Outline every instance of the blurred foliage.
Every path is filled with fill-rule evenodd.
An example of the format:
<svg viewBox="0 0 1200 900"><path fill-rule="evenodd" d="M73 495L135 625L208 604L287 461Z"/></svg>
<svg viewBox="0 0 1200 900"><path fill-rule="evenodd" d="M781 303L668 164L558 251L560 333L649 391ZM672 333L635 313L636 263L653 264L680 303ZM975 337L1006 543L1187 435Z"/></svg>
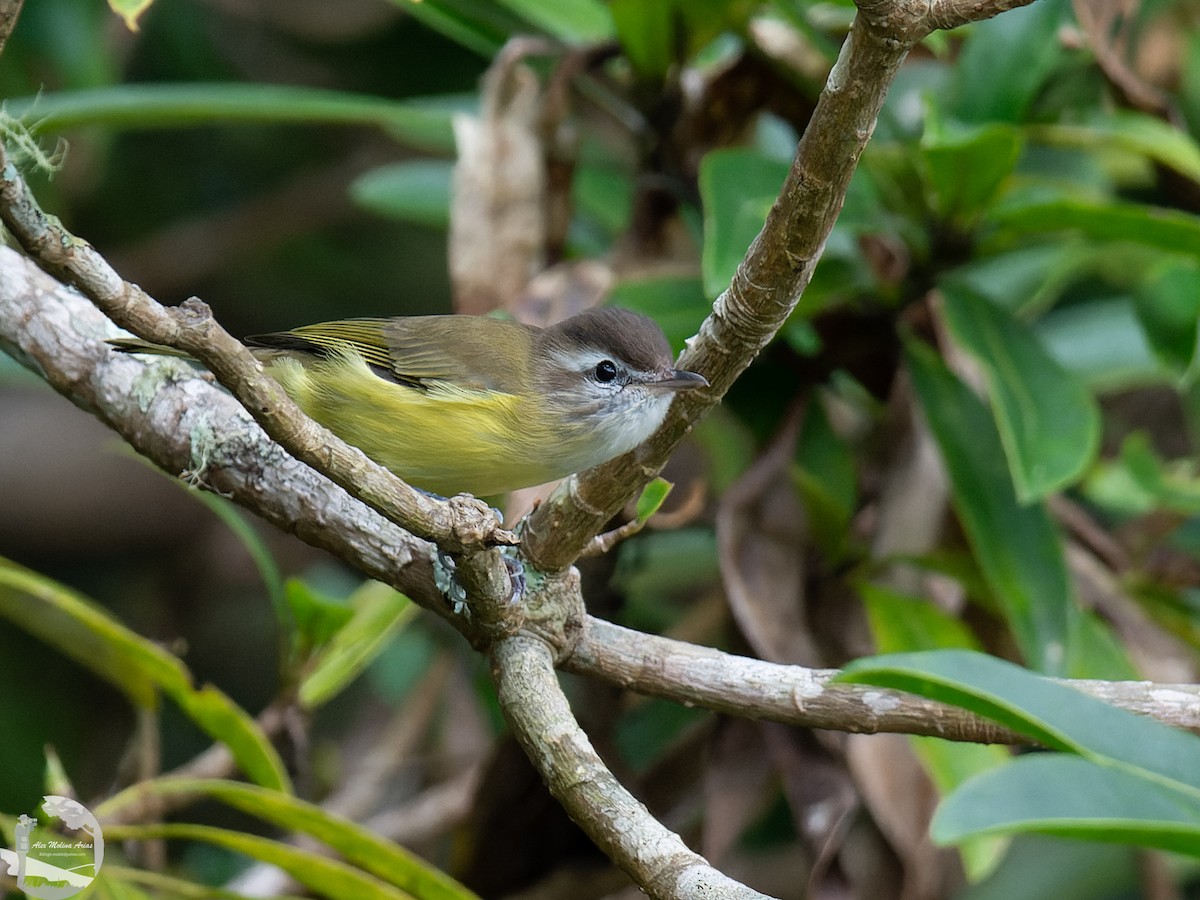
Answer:
<svg viewBox="0 0 1200 900"><path fill-rule="evenodd" d="M778 662L833 666L869 654L980 648L1047 674L1195 682L1200 641L1200 145L1200 12L1186 0L1149 0L1114 6L1042 0L919 46L899 74L813 279L789 322L672 463L673 492L655 485L632 514L649 527L583 570L593 613ZM453 198L454 116L479 110L482 73L514 36L535 36L527 61L555 106L556 141L547 145L571 217L549 261L602 260L614 277L610 300L655 316L677 349L699 327L762 224L854 11L848 1L457 0L152 4L30 0L0 63L0 96L48 153L66 154L54 175L30 173L44 204L162 301L202 295L235 333L263 332L330 317L445 312L453 306L445 249ZM45 745L53 745L82 798L103 817L154 799L172 810L163 823L111 825L114 849L101 876L111 896L238 896L249 859L287 872L279 890L332 896L463 896L440 867L484 896L502 896L558 875L597 897L621 886L506 747L481 662L403 598L244 520L221 503L154 494L125 469L107 492L91 461L106 453L99 438L57 440L35 430L0 478L0 640L9 668L0 709L0 811L22 813L40 796ZM597 684L567 683L582 721L613 766L664 819L720 866L781 897L892 886L895 896L1131 897L1149 869L1196 891L1197 865L1177 855L1148 866L1078 838L1194 852L1200 830L1193 742L977 656L922 653L862 665L859 675L959 704L1044 740L1060 753L1025 755L936 741L830 740L643 700ZM250 784L162 776L215 741L226 745ZM28 424L29 380L0 365L0 419L9 438ZM931 832L963 852L935 857L921 842L933 793L947 796ZM165 868L136 854L168 839ZM50 446L74 451L61 471L48 468ZM337 857L293 843L297 831Z"/></svg>

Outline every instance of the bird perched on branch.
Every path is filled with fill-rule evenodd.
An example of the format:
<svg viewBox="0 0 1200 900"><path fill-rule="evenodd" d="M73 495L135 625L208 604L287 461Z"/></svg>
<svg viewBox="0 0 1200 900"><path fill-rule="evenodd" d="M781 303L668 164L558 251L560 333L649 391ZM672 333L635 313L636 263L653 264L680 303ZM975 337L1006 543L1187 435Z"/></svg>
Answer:
<svg viewBox="0 0 1200 900"><path fill-rule="evenodd" d="M709 384L700 374L675 368L667 340L654 320L618 307L593 308L545 329L490 317L452 315L338 320L245 339L245 343L306 414L414 486L438 494L468 493L486 496L544 483L607 461L638 446L660 426L675 394ZM172 349L133 338L109 341L120 351L184 355Z"/></svg>

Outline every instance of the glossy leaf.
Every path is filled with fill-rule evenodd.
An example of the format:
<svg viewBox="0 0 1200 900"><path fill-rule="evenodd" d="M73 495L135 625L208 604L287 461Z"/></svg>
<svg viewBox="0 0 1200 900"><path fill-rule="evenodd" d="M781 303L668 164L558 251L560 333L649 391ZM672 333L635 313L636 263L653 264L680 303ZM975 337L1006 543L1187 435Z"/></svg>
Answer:
<svg viewBox="0 0 1200 900"><path fill-rule="evenodd" d="M494 58L510 36L529 30L523 21L500 5L482 0L391 0L394 4L432 30L488 59Z"/></svg>
<svg viewBox="0 0 1200 900"><path fill-rule="evenodd" d="M1085 124L1053 124L1028 126L1027 130L1032 140L1052 145L1081 148L1093 153L1111 152L1114 148L1137 155L1170 168L1193 181L1200 181L1200 147L1194 138L1185 131L1149 114L1129 111L1108 111Z"/></svg>
<svg viewBox="0 0 1200 900"><path fill-rule="evenodd" d="M609 6L615 25L616 34L624 52L636 72L645 80L658 81L664 78L671 66L687 59L707 45L721 32L736 30L755 6L745 0L659 0L650 4L639 0L609 0Z"/></svg>
<svg viewBox="0 0 1200 900"><path fill-rule="evenodd" d="M655 477L642 491L636 503L636 518L638 522L644 523L659 510L672 490L672 483L660 477Z"/></svg>
<svg viewBox="0 0 1200 900"><path fill-rule="evenodd" d="M1200 216L1161 207L1114 201L1100 202L1070 197L1040 198L1033 197L997 206L990 215L993 221L1002 228L1015 230L1022 234L1072 230L1092 240L1119 240L1148 245L1168 252L1200 257Z"/></svg>
<svg viewBox="0 0 1200 900"><path fill-rule="evenodd" d="M1095 391L1118 390L1164 382L1165 374L1155 357L1138 322L1132 300L1127 297L1097 297L1090 302L1056 309L1039 319L1033 329L1051 356Z"/></svg>
<svg viewBox="0 0 1200 900"><path fill-rule="evenodd" d="M955 647L967 649L979 649L979 643L962 621L940 609L929 600L904 594L888 587L867 582L856 584L856 590L863 599L873 638L881 654Z"/></svg>
<svg viewBox="0 0 1200 900"><path fill-rule="evenodd" d="M320 705L338 693L365 669L393 636L415 616L417 609L405 596L378 582L368 581L349 598L347 605L353 613L319 652L310 671L301 680L298 695L301 704L310 709Z"/></svg>
<svg viewBox="0 0 1200 900"><path fill-rule="evenodd" d="M704 244L702 252L702 270L705 293L713 299L727 288L750 244L758 234L788 172L787 164L747 149L710 151L701 162L699 180L704 213Z"/></svg>
<svg viewBox="0 0 1200 900"><path fill-rule="evenodd" d="M1200 805L1200 737L1110 705L1069 686L994 657L966 650L947 650L884 656L857 660L848 665L839 680L877 685L910 692L967 709L1027 736L1052 749L1068 751L1163 783Z"/></svg>
<svg viewBox="0 0 1200 900"><path fill-rule="evenodd" d="M610 8L615 24L615 29L623 51L636 72L645 80L658 80L664 77L674 60L676 14L673 2L644 3L639 0L610 0Z"/></svg>
<svg viewBox="0 0 1200 900"><path fill-rule="evenodd" d="M1189 383L1196 379L1197 350L1200 343L1200 265L1195 262L1173 262L1164 265L1149 278L1144 280L1134 296L1134 307L1150 345L1164 366L1177 373L1182 381Z"/></svg>
<svg viewBox="0 0 1200 900"><path fill-rule="evenodd" d="M1142 432L1134 432L1127 437L1121 448L1120 463L1126 473L1142 494L1159 507L1189 516L1200 515L1200 476L1197 472L1194 460L1186 459L1173 466L1169 466L1158 457L1151 445L1148 436Z"/></svg>
<svg viewBox="0 0 1200 900"><path fill-rule="evenodd" d="M1200 800L1149 777L1095 764L1079 757L1065 754L1040 754L1023 757L1012 764L988 772L968 782L939 808L931 826L931 834L938 843L956 843L968 837L990 834L1036 833L1061 837L1154 847L1200 857Z"/></svg>
<svg viewBox="0 0 1200 900"><path fill-rule="evenodd" d="M1068 56L1058 33L1068 4L1059 0L1044 0L973 25L964 43L955 68L956 102L947 111L962 121L973 122L995 121L1017 123L1024 120L1036 98L1051 76Z"/></svg>
<svg viewBox="0 0 1200 900"><path fill-rule="evenodd" d="M104 887L119 884L122 889L134 888L139 890L143 887L156 892L153 896L157 898L171 898L177 900L251 900L245 895L234 891L155 872L127 867L106 861L96 879L102 886L89 896L97 898L105 896ZM292 895L272 894L274 900L302 900ZM116 896L110 891L106 896Z"/></svg>
<svg viewBox="0 0 1200 900"><path fill-rule="evenodd" d="M305 834L325 844L354 866L424 900L451 900L475 896L451 878L396 844L380 837L366 828L293 796L242 783L215 779L192 779L163 777L133 786L104 802L97 810L99 816L114 816L131 804L144 803L148 797L204 797L219 801L279 828Z"/></svg>
<svg viewBox="0 0 1200 900"><path fill-rule="evenodd" d="M920 143L922 170L935 211L942 217L971 223L984 210L1014 169L1022 147L1022 134L1013 126L997 123L966 128L942 126L936 128L931 121L926 127Z"/></svg>
<svg viewBox="0 0 1200 900"><path fill-rule="evenodd" d="M976 649L979 642L960 619L945 612L926 599L906 595L885 586L863 582L855 586L864 602L873 638L881 653L890 653L955 647ZM956 789L970 778L1009 762L1010 752L1002 746L965 743L913 736L909 740L923 766L943 796ZM960 850L964 865L972 881L980 879L997 866L1005 848L1003 842L987 839L963 840Z"/></svg>
<svg viewBox="0 0 1200 900"><path fill-rule="evenodd" d="M596 43L611 39L615 33L613 19L604 3L599 0L556 0L552 3L547 3L542 0L497 0L500 4L548 34L567 42L578 43Z"/></svg>
<svg viewBox="0 0 1200 900"><path fill-rule="evenodd" d="M69 92L49 93L6 101L7 111L37 132L58 131L83 125L102 125L114 129L140 129L174 127L195 127L221 122L291 122L308 125L316 123L377 126L414 147L449 153L455 148L450 118L455 111L470 108L471 98L447 96L423 99L393 100L353 93L295 86L229 83L156 84L124 85Z"/></svg>
<svg viewBox="0 0 1200 900"><path fill-rule="evenodd" d="M453 163L440 160L418 160L393 164L377 168L360 175L350 186L350 196L362 207L385 217L442 229L448 229Z"/></svg>
<svg viewBox="0 0 1200 900"><path fill-rule="evenodd" d="M106 612L60 584L0 558L0 614L119 689L135 704L144 708L156 708L160 689L175 701L201 729L228 747L238 765L256 783L281 790L290 790L286 769L274 748L249 715L212 684L194 688L191 673L178 658L120 624Z"/></svg>
<svg viewBox="0 0 1200 900"><path fill-rule="evenodd" d="M1032 666L1050 673L1061 673L1067 665L1067 638L1074 609L1060 540L1045 508L1037 503L1022 505L1015 494L997 428L983 403L951 373L931 350L911 342L906 349L908 367L920 402L950 476L954 505L986 580L1002 608L1022 653Z"/></svg>
<svg viewBox="0 0 1200 900"><path fill-rule="evenodd" d="M980 364L986 376L992 408L1019 500L1024 504L1038 500L1073 483L1082 475L1099 450L1100 414L1096 402L1083 383L1057 363L1025 325L990 302L966 290L945 285L944 318L957 342Z"/></svg>
<svg viewBox="0 0 1200 900"><path fill-rule="evenodd" d="M204 825L182 824L148 824L144 825L110 825L105 828L105 837L113 841L166 839L189 840L211 844L280 868L308 888L333 900L410 900L412 895L362 872L350 865L289 844L241 832Z"/></svg>

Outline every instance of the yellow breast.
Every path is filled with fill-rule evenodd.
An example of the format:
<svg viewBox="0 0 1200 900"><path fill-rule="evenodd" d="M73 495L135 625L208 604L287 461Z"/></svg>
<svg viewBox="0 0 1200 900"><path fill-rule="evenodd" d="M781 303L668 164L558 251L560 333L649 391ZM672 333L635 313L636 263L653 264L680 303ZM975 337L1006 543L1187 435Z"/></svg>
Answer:
<svg viewBox="0 0 1200 900"><path fill-rule="evenodd" d="M578 441L561 441L531 398L523 395L465 389L437 381L425 389L398 384L375 375L357 354L349 353L303 364L292 358L274 359L266 369L308 415L417 488L447 496L462 492L483 496L502 493L566 476L580 466Z"/></svg>

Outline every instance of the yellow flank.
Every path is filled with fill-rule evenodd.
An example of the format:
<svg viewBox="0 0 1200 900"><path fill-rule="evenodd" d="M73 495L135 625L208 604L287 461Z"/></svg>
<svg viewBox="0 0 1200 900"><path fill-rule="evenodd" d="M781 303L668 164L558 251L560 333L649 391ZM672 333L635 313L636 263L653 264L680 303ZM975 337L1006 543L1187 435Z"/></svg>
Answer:
<svg viewBox="0 0 1200 900"><path fill-rule="evenodd" d="M573 471L573 461L549 459L531 448L554 446L555 438L544 439L545 427L536 406L520 395L477 391L439 381L430 382L427 390L399 384L375 375L357 353L348 348L345 353L310 362L282 356L268 361L267 370L308 415L414 486L446 496L462 492L483 496L501 493L561 477Z"/></svg>

